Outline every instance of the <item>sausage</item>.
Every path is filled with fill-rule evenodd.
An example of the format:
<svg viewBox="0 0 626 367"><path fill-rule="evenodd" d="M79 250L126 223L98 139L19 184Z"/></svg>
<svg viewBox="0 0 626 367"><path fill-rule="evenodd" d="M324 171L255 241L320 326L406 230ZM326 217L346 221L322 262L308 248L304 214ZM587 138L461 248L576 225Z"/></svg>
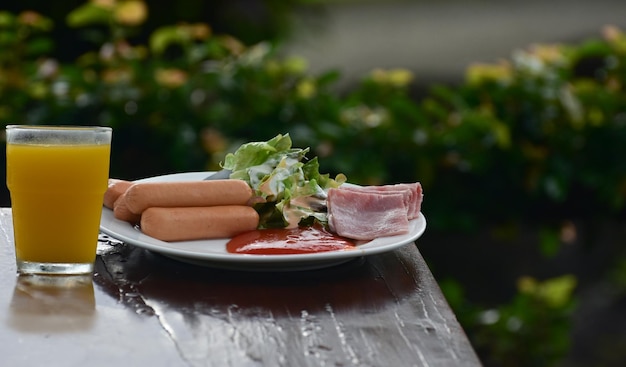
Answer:
<svg viewBox="0 0 626 367"><path fill-rule="evenodd" d="M133 213L128 209L126 199L126 193L122 193L115 202L113 208L114 218L125 221L130 223L134 225L140 222L141 215Z"/></svg>
<svg viewBox="0 0 626 367"><path fill-rule="evenodd" d="M141 216L140 227L143 233L163 241L178 241L233 237L237 234L256 229L259 223L259 215L251 206L228 205L226 206L196 207L179 207L173 208L151 207L145 210Z"/></svg>
<svg viewBox="0 0 626 367"><path fill-rule="evenodd" d="M136 214L140 214L149 207L202 207L232 205L247 205L253 196L253 191L245 181L234 179L189 181L179 182L148 182L136 183L129 187L126 193L126 203L130 211Z"/></svg>
<svg viewBox="0 0 626 367"><path fill-rule="evenodd" d="M134 182L118 179L110 178L108 181L108 185L107 189L105 193L103 202L104 206L110 209L114 209L115 202Z"/></svg>

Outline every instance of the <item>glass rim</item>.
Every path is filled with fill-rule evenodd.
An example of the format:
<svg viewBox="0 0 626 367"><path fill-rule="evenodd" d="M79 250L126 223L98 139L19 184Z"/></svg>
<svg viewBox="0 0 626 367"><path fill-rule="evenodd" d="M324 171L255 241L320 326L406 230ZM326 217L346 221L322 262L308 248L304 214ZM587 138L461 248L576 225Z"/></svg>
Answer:
<svg viewBox="0 0 626 367"><path fill-rule="evenodd" d="M19 129L26 130L36 130L59 131L73 131L71 130L80 131L112 131L112 128L107 126L94 126L72 125L28 125L13 124L5 126L5 130L15 130Z"/></svg>

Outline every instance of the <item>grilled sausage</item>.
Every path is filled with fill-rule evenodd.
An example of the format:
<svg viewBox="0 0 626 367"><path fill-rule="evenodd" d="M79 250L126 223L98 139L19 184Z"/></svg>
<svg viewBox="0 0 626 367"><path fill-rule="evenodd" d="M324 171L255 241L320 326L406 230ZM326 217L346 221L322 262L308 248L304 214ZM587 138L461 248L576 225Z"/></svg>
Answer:
<svg viewBox="0 0 626 367"><path fill-rule="evenodd" d="M126 193L126 204L129 210L136 214L140 214L149 207L203 207L229 205L247 205L253 197L253 191L245 181L232 179L222 180L191 181L177 182L152 182L136 183L129 187Z"/></svg>
<svg viewBox="0 0 626 367"><path fill-rule="evenodd" d="M126 202L126 193L122 193L115 202L113 208L113 213L115 218L121 220L128 222L134 225L140 223L140 215L131 212L128 208Z"/></svg>
<svg viewBox="0 0 626 367"><path fill-rule="evenodd" d="M151 207L145 210L141 216L140 226L143 233L163 241L178 241L221 238L228 238L243 232L256 229L259 223L259 215L252 207L240 205L227 205L225 206L197 207L177 207L173 208Z"/></svg>
<svg viewBox="0 0 626 367"><path fill-rule="evenodd" d="M134 182L118 179L110 178L108 181L108 187L105 193L103 202L104 206L110 209L114 209L115 202Z"/></svg>

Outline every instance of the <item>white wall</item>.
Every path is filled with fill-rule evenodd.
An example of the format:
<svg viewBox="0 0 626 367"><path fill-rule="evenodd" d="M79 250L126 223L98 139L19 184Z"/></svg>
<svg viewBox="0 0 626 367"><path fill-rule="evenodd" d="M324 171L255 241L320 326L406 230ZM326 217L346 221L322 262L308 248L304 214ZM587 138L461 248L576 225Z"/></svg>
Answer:
<svg viewBox="0 0 626 367"><path fill-rule="evenodd" d="M389 1L366 1L330 2L323 7L327 10L321 15L304 9L299 13L295 34L284 48L284 53L301 55L309 61L313 72L339 68L346 82L359 78L374 67L404 67L416 71L418 81L461 78L466 65L476 61L488 62L508 57L514 49L526 47L534 42L546 43L575 41L589 36L600 37L602 27L608 24L620 26L626 31L626 0L451 0Z"/></svg>

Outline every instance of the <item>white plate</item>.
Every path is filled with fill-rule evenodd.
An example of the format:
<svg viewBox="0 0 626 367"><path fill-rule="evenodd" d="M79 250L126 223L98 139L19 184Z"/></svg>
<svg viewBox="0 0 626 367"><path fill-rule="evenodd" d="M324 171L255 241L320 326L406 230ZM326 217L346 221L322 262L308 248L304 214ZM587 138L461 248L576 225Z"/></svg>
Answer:
<svg viewBox="0 0 626 367"><path fill-rule="evenodd" d="M409 222L409 233L400 235L378 238L358 246L355 250L336 251L307 254L267 255L233 254L226 251L226 244L229 239L200 240L194 241L164 242L144 234L137 228L126 222L114 218L112 210L103 207L100 229L103 233L130 244L185 262L205 266L254 271L279 271L315 269L339 264L360 257L389 251L414 241L422 235L426 227L426 222L423 214L418 218ZM139 181L147 182L192 181L202 180L215 172L188 172L147 178Z"/></svg>

